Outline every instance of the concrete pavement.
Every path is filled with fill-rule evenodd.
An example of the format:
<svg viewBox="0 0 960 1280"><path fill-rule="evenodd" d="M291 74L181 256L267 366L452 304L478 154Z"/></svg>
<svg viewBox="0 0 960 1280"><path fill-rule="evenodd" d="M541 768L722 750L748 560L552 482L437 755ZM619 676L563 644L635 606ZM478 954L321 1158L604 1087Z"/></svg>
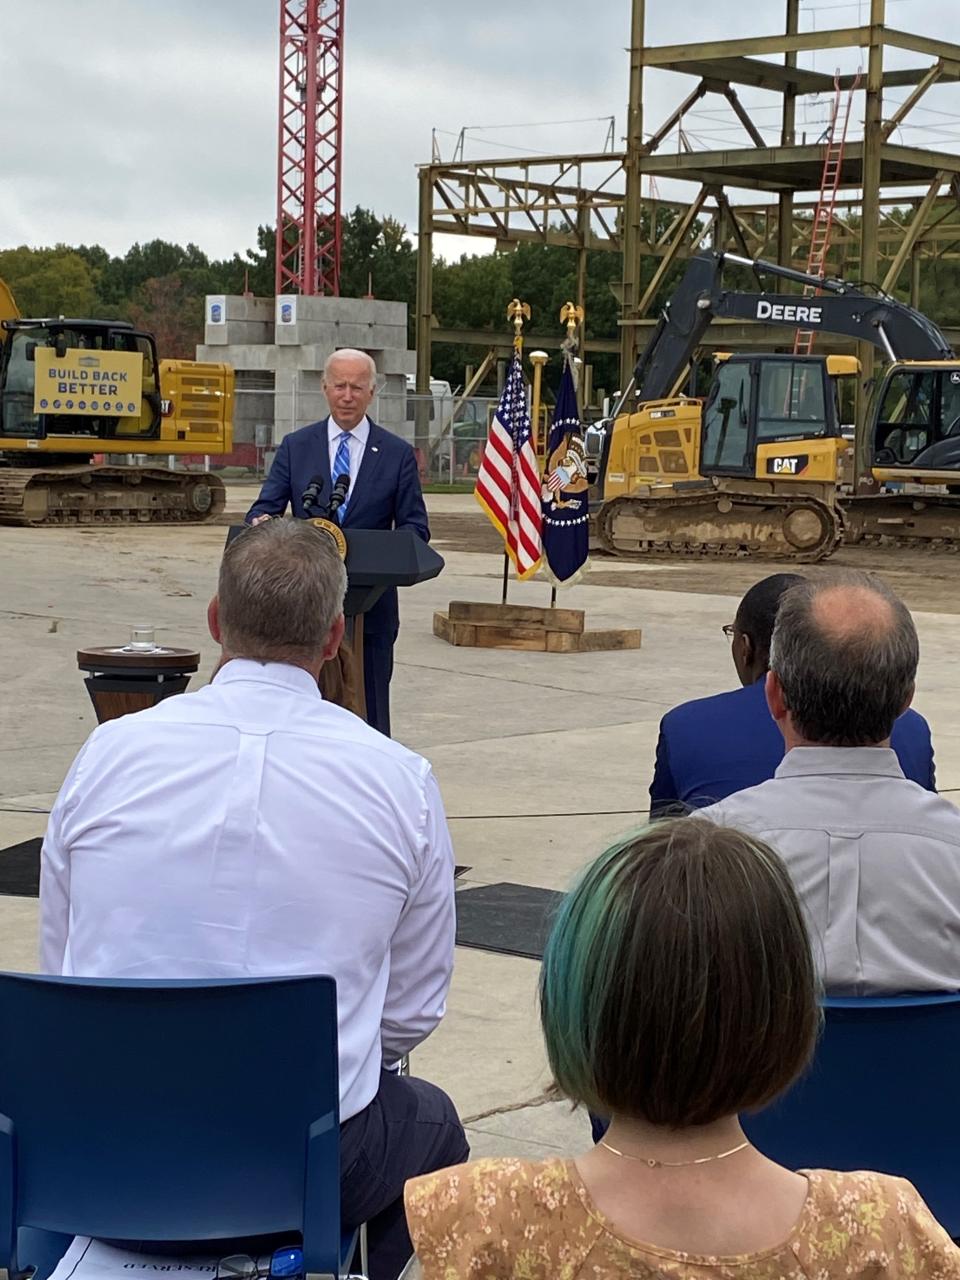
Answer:
<svg viewBox="0 0 960 1280"><path fill-rule="evenodd" d="M735 678L721 626L731 620L737 600L725 594L698 594L583 583L564 593L561 603L586 609L590 627L640 626L644 644L639 652L560 655L452 648L431 635L431 614L453 599L498 600L501 561L494 555L454 551L441 578L404 592L393 696L395 734L431 759L443 790L458 860L471 868L462 884L511 882L563 889L585 862L617 835L643 821L659 716L677 701L731 687ZM1 529L5 588L0 605L0 688L0 848L43 833L48 809L70 762L96 721L74 659L78 647L126 642L132 623L151 623L165 642L200 647L203 662L194 689L215 666L215 647L206 634L204 612L215 581L224 528L72 530ZM543 1096L549 1082L536 1018L536 962L460 948L447 1019L414 1057L413 1069L446 1087L467 1119L476 1154L575 1152L589 1141L586 1120ZM953 676L960 618L951 614L917 614L923 652L918 707L933 724L941 787L960 792L960 697ZM36 902L0 897L0 968L35 967ZM512 601L546 604L549 590L543 583L513 584ZM432 509L473 510L469 494L430 499ZM233 490L230 499L238 510L246 506L247 492Z"/></svg>

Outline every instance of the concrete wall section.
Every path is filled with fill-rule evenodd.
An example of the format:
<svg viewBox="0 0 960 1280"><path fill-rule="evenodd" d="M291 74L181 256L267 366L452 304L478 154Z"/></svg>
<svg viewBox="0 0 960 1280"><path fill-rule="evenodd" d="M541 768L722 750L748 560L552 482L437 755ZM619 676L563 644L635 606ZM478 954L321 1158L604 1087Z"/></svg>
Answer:
<svg viewBox="0 0 960 1280"><path fill-rule="evenodd" d="M274 299L227 295L220 298L208 298L205 310L205 344L220 347L237 344L265 344L274 342Z"/></svg>
<svg viewBox="0 0 960 1280"><path fill-rule="evenodd" d="M373 299L342 299L323 297L284 299L284 308L275 299L225 296L207 298L205 342L197 348L197 359L229 362L239 374L274 376L272 437L274 446L289 432L324 417L329 409L321 388L323 365L330 354L348 346L368 352L377 366L381 425L405 435L406 374L415 371L415 354L407 349L407 304ZM240 436L246 436L250 430L249 414L237 413ZM258 394L257 420L262 422L262 395Z"/></svg>

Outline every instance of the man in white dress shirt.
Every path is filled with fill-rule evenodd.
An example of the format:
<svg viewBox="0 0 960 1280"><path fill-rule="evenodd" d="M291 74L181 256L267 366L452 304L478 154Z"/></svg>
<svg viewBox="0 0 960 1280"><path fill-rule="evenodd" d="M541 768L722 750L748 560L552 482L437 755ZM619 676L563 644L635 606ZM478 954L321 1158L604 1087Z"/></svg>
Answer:
<svg viewBox="0 0 960 1280"><path fill-rule="evenodd" d="M211 685L97 727L80 751L56 799L43 846L40 895L41 968L51 974L143 978L220 977L325 973L335 976L338 990L343 1222L348 1226L369 1221L373 1276L396 1276L411 1252L400 1198L406 1178L466 1160L468 1146L451 1101L436 1086L387 1071L425 1039L442 1019L452 968L455 926L452 849L438 787L428 762L321 697L316 683L321 664L336 652L343 630L344 567L329 536L302 520L274 520L240 534L227 548L207 620L223 659Z"/></svg>
<svg viewBox="0 0 960 1280"><path fill-rule="evenodd" d="M773 778L700 811L699 817L759 835L782 855L806 909L826 990L831 994L850 995L960 989L960 811L947 800L907 779L890 744L892 726L912 701L919 655L918 639L910 612L877 576L858 573L836 573L794 585L780 598L765 689L770 711L784 737L786 753Z"/></svg>

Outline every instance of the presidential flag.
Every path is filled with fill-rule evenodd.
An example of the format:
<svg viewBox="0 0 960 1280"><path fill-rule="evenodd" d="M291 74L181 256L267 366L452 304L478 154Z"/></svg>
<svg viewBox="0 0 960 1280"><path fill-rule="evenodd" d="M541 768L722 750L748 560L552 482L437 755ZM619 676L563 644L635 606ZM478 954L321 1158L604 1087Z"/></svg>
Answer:
<svg viewBox="0 0 960 1280"><path fill-rule="evenodd" d="M531 437L531 424L527 408L520 353L516 350L500 401L491 425L475 486L475 497L503 538L506 551L515 565L518 578L526 579L535 573L541 562L541 521L540 472Z"/></svg>
<svg viewBox="0 0 960 1280"><path fill-rule="evenodd" d="M548 574L558 585L570 584L579 577L588 556L589 521L587 472L575 386L569 360L565 361L548 443L542 494L542 543Z"/></svg>

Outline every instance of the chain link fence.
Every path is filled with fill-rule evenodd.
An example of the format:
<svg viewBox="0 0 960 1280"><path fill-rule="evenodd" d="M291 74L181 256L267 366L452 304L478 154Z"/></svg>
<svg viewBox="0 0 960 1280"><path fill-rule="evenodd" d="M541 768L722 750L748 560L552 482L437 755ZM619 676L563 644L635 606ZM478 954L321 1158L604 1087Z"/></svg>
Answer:
<svg viewBox="0 0 960 1280"><path fill-rule="evenodd" d="M454 484L472 482L478 471L489 425L497 405L497 398L476 396L463 399L455 394L418 394L408 393L399 397L381 393L370 408L374 420L400 424L393 429L415 449L424 483Z"/></svg>
<svg viewBox="0 0 960 1280"><path fill-rule="evenodd" d="M405 440L415 449L423 483L471 485L478 471L490 423L498 402L495 397L472 396L464 400L454 394L393 394L380 391L369 408L369 417ZM268 470L278 442L276 438L275 392L271 381L262 374L256 381L250 375L237 381L234 404L233 449L228 455L171 455L167 463L174 469L208 470L239 479L262 479ZM326 416L326 404L320 394L298 396L294 421L299 427Z"/></svg>

